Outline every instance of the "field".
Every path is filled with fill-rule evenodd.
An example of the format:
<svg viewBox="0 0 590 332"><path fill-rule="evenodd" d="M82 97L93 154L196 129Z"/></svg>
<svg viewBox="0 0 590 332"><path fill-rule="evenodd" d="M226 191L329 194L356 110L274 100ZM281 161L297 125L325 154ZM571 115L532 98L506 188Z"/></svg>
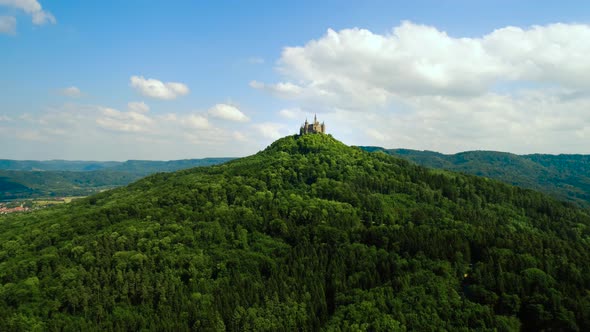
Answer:
<svg viewBox="0 0 590 332"><path fill-rule="evenodd" d="M51 206L69 203L77 199L83 198L87 196L69 196L65 197L47 198L22 199L0 202L0 214L5 214L23 212L28 212L43 209Z"/></svg>

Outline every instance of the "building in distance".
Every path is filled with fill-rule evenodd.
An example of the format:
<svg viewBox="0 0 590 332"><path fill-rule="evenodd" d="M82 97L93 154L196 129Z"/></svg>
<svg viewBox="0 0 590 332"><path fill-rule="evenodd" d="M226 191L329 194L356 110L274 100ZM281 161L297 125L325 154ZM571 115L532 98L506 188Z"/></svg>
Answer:
<svg viewBox="0 0 590 332"><path fill-rule="evenodd" d="M315 114L314 117L314 121L313 123L309 123L306 119L304 124L300 127L300 135L310 134L315 133L320 133L325 134L326 130L325 124L322 121L321 125L317 120L317 116Z"/></svg>

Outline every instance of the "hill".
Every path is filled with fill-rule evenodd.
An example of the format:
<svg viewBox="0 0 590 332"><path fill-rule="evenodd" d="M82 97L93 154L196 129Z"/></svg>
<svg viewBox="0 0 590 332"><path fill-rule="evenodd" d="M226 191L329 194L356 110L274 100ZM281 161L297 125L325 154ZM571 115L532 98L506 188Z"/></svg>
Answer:
<svg viewBox="0 0 590 332"><path fill-rule="evenodd" d="M109 170L116 171L127 172L143 176L158 172L170 172L188 168L210 166L224 163L235 158L204 158L202 159L187 159L181 160L161 161L139 160L129 160L110 167Z"/></svg>
<svg viewBox="0 0 590 332"><path fill-rule="evenodd" d="M57 160L37 161L39 160L20 160L0 159L0 170L27 171L86 171L97 170L111 167L119 164L122 162L106 161L79 161Z"/></svg>
<svg viewBox="0 0 590 332"><path fill-rule="evenodd" d="M373 152L381 151L391 155L409 160L423 166L448 170L492 178L511 184L544 192L562 200L571 202L586 208L590 208L590 155L546 155L542 154L522 155L517 155L509 153L490 151L471 151L448 155L430 151L421 151L405 149L386 149L378 147L360 147L365 150Z"/></svg>
<svg viewBox="0 0 590 332"><path fill-rule="evenodd" d="M158 172L167 172L199 166L208 166L223 163L233 158L205 158L203 159L193 159L166 161L131 160L123 162L67 161L58 160L44 161L30 161L0 160L0 200L61 196L80 196L89 195L104 190L128 184L150 174Z"/></svg>
<svg viewBox="0 0 590 332"><path fill-rule="evenodd" d="M63 196L84 196L92 194L105 189L109 189L128 184L139 179L143 175L128 172L105 170L83 172L77 171L20 171L0 170L0 200L20 199L27 198Z"/></svg>
<svg viewBox="0 0 590 332"><path fill-rule="evenodd" d="M427 169L385 154L370 153L345 145L327 135L314 134L281 138L259 154L215 166L151 175L135 183L54 208L0 218L0 330L176 330L284 331L303 330L349 331L496 330L589 330L590 322L590 217L587 212L538 193L479 177Z"/></svg>

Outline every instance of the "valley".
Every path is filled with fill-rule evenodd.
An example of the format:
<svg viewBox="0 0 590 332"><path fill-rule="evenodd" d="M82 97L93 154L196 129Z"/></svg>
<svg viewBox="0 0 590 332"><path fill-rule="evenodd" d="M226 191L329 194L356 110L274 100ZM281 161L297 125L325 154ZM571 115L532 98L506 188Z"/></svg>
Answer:
<svg viewBox="0 0 590 332"><path fill-rule="evenodd" d="M7 200L14 200L51 198L67 196L85 196L128 184L150 174L158 172L168 172L187 168L219 164L230 160L233 158L205 158L203 159L193 159L169 161L157 161L131 160L124 162L68 161L59 160L45 161L30 161L0 160L0 201Z"/></svg>

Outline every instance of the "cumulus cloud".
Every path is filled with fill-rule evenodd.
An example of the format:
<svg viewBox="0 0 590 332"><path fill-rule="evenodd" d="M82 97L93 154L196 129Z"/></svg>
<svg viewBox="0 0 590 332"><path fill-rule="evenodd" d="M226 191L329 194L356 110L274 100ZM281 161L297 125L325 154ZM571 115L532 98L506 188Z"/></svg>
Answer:
<svg viewBox="0 0 590 332"><path fill-rule="evenodd" d="M279 64L279 71L289 80L273 84L251 81L250 86L285 98L320 99L328 98L332 106L347 108L381 107L397 96L453 95L458 96L469 96L485 94L496 85L503 82L520 81L555 84L574 89L590 89L590 63L583 58L590 50L590 43L579 42L590 38L590 25L556 24L525 29L514 27L501 28L479 38L455 38L433 27L405 22L387 34L377 34L365 29L328 30L323 37L298 47L288 47L283 50Z"/></svg>
<svg viewBox="0 0 590 332"><path fill-rule="evenodd" d="M188 86L182 83L174 82L167 82L165 83L156 79L150 78L147 79L142 76L132 76L130 79L130 85L143 95L148 97L166 100L171 100L181 96L186 95L190 92Z"/></svg>
<svg viewBox="0 0 590 332"><path fill-rule="evenodd" d="M297 108L294 108L290 109L283 109L279 111L279 115L284 118L286 119L293 120L300 120L304 117L304 113L301 109Z"/></svg>
<svg viewBox="0 0 590 332"><path fill-rule="evenodd" d="M60 94L61 94L65 96L74 98L81 97L82 95L81 91L78 87L72 86L70 87L64 88L60 90Z"/></svg>
<svg viewBox="0 0 590 332"><path fill-rule="evenodd" d="M48 23L56 24L56 19L51 13L44 10L39 2L35 0L0 0L0 6L7 6L19 9L24 11L28 14L32 16L32 22L36 25L42 25Z"/></svg>
<svg viewBox="0 0 590 332"><path fill-rule="evenodd" d="M181 119L181 122L185 127L193 129L209 129L211 126L207 118L204 116L196 114L192 114L190 115L185 117Z"/></svg>
<svg viewBox="0 0 590 332"><path fill-rule="evenodd" d="M262 122L264 123L254 124L253 127L258 134L265 138L275 140L285 136L284 130L285 126L282 123Z"/></svg>
<svg viewBox="0 0 590 332"><path fill-rule="evenodd" d="M387 33L379 34L363 29L328 30L326 34L301 46L285 47L278 62L279 82L249 82L252 88L263 91L303 108L321 112L330 125L331 131L349 139L351 144L377 144L389 147L404 147L454 152L470 149L504 150L521 153L532 152L590 152L579 138L588 136L588 108L590 104L590 62L583 60L590 51L590 43L582 42L590 39L590 25L562 23L528 27L504 27L478 37L457 37L431 26L404 22ZM293 119L298 115L290 110L282 110L278 114L286 119Z"/></svg>
<svg viewBox="0 0 590 332"><path fill-rule="evenodd" d="M145 102L141 101L142 102L129 102L127 105L129 110L133 112L141 113L145 113L149 112L150 108Z"/></svg>
<svg viewBox="0 0 590 332"><path fill-rule="evenodd" d="M587 111L590 106L590 98L581 98L569 99L566 91L553 91L549 90L535 91L527 90L513 96L491 93L480 96L463 97L455 96L428 96L408 99L397 106L405 111L389 110L359 112L354 110L339 110L327 113L322 118L330 127L330 131L335 137L344 139L346 143L357 145L376 145L391 148L407 148L452 153L469 150L485 150L508 151L521 154L534 153L590 153L586 140L590 131L590 115Z"/></svg>
<svg viewBox="0 0 590 332"><path fill-rule="evenodd" d="M16 19L15 17L7 16L0 16L0 34L6 34L11 35L16 33Z"/></svg>
<svg viewBox="0 0 590 332"><path fill-rule="evenodd" d="M249 118L236 107L231 105L225 104L217 104L208 110L208 114L214 117L226 120L238 122L248 122Z"/></svg>

